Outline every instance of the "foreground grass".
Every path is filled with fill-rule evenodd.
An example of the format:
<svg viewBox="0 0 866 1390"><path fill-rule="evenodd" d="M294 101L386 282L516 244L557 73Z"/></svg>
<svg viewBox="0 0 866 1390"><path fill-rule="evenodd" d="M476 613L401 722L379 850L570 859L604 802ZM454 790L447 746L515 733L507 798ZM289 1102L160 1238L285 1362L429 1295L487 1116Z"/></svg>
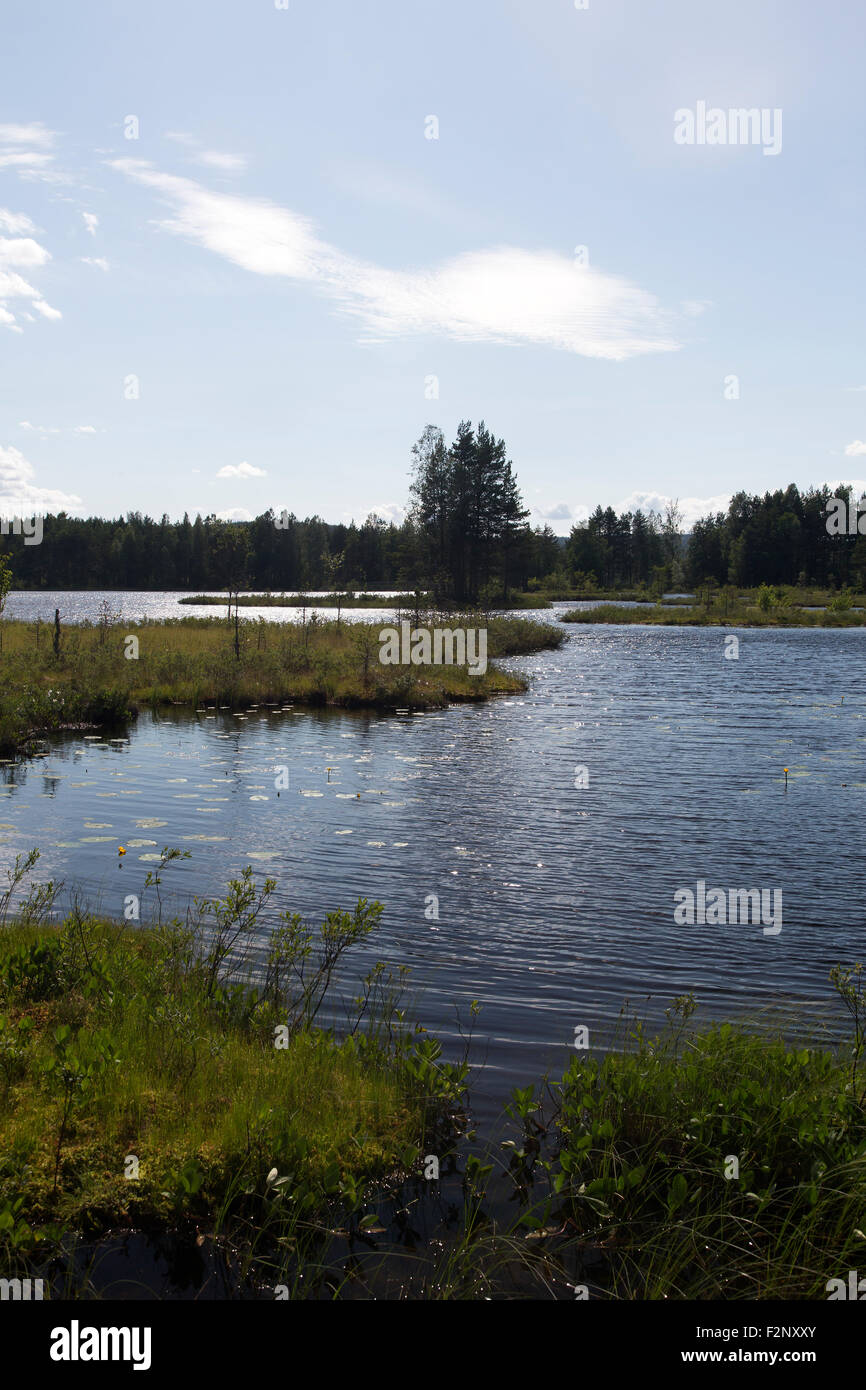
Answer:
<svg viewBox="0 0 866 1390"><path fill-rule="evenodd" d="M526 1189L548 1180L551 1191L540 1213L536 1204L523 1219L561 1259L573 1258L574 1278L598 1297L629 1299L827 1299L829 1281L863 1265L866 1246L866 1076L861 1064L866 1040L861 966L831 975L855 1022L853 1045L838 1053L815 1047L793 1048L766 1030L726 1024L693 1032L685 1026L695 1001L686 995L669 1011L670 1027L651 1037L635 1022L623 1050L600 1059L577 1056L556 1089L559 1104L554 1118L544 1125L532 1090L514 1092L513 1112L524 1124L524 1141L511 1159L512 1171ZM551 1158L536 1157L539 1131L555 1151Z"/></svg>
<svg viewBox="0 0 866 1390"><path fill-rule="evenodd" d="M199 936L177 924L143 930L73 912L61 926L19 921L0 929L0 1264L5 1272L59 1247L64 1235L96 1237L117 1226L169 1227L196 1219L212 1229L229 1221L253 1221L256 1231L298 1241L302 1230L327 1222L335 1203L342 1220L362 1226L366 1184L402 1173L413 1164L442 1107L461 1092L463 1070L438 1063L438 1044L400 1026L389 972L378 966L363 983L354 1025L341 1042L314 1021L340 954L376 927L382 907L361 901L353 913L330 913L318 935L290 914L271 933L266 972L254 985L237 981L237 933L247 938L273 886L257 890L247 872L212 913L213 932Z"/></svg>
<svg viewBox="0 0 866 1390"><path fill-rule="evenodd" d="M601 1056L577 1055L560 1081L514 1090L508 1110L514 1135L494 1150L454 1152L455 1118L469 1067L443 1063L437 1042L403 1025L394 975L380 964L366 976L342 1041L315 1023L340 954L375 930L381 907L361 901L352 913L330 913L318 933L288 912L272 927L255 985L242 971L256 922L265 923L272 880L259 890L247 870L196 925L138 928L71 913L60 927L40 920L51 907L50 884L32 892L9 926L9 895L0 894L0 1270L5 1278L66 1268L74 1244L125 1228L184 1233L188 1242L225 1241L238 1287L254 1290L285 1283L294 1297L339 1296L347 1278L372 1298L825 1299L862 1265L866 1241L866 1006L861 965L830 973L854 1026L849 1044L835 1048L790 1045L780 1034L755 1024L690 1027L694 997L676 999L660 1034L629 1018L619 1049ZM426 1146L460 1158L459 1188L447 1202L418 1176ZM410 1206L419 1225L427 1194L435 1209L448 1207L447 1226L424 1247L404 1219ZM383 1193L393 1193L396 1246L377 1248ZM157 876L177 851L164 850ZM70 1287L89 1293L79 1273Z"/></svg>
<svg viewBox="0 0 866 1390"><path fill-rule="evenodd" d="M100 725L125 719L139 706L173 703L192 707L294 701L319 705L426 708L524 691L523 679L489 664L484 674L472 675L465 665L405 666L379 663L381 624L323 622L314 616L302 623L240 622L236 654L234 625L224 619L191 617L158 622L85 624L63 627L55 654L51 625L3 622L0 658L0 751L16 751L30 736L82 724ZM520 618L425 614L421 625L486 628L490 659L557 647L564 639L559 627Z"/></svg>

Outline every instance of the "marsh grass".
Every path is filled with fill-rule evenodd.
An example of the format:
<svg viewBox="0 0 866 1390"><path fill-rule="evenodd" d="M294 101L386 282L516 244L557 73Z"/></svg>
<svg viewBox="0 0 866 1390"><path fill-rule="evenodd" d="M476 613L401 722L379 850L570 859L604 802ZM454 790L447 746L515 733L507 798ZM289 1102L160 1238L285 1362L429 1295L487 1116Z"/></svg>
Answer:
<svg viewBox="0 0 866 1390"><path fill-rule="evenodd" d="M863 1107L861 970L835 970L831 980L856 1018L853 1044L839 1049L790 1046L780 1034L727 1023L693 1032L687 1024L695 1002L690 995L675 1001L666 1030L650 1036L638 1020L629 1021L625 1048L601 1058L577 1057L551 1093L556 1101L546 1119L540 1093L514 1092L513 1112L527 1140L542 1134L544 1142L516 1147L511 1160L515 1178L532 1197L521 1220L542 1235L552 1258L586 1283L585 1260L589 1255L593 1296L624 1299L825 1299L827 1280L862 1264L866 1252L866 1114Z"/></svg>
<svg viewBox="0 0 866 1390"><path fill-rule="evenodd" d="M410 608L419 598L426 604L430 602L428 594L415 594L411 592L399 592L390 594L347 591L342 592L307 594L303 593L269 592L233 595L231 601L232 608L236 602L239 607L288 607L313 609L327 607L346 609L361 608L374 608L378 609L399 607ZM178 603L184 605L229 607L229 594L200 593L179 598Z"/></svg>
<svg viewBox="0 0 866 1390"><path fill-rule="evenodd" d="M65 727L110 726L126 720L139 706L183 705L193 707L293 701L315 705L426 708L524 691L525 681L490 664L482 676L456 665L416 666L382 665L379 660L381 624L326 622L314 615L297 624L242 621L238 657L235 653L234 628L223 619L190 617L159 622L81 624L62 628L58 656L34 623L3 622L3 651L0 660L0 751L14 751L32 737ZM520 655L559 645L564 637L560 628L526 619L418 612L410 615L416 624L487 628L489 658ZM126 658L130 637L138 641L138 658Z"/></svg>
<svg viewBox="0 0 866 1390"><path fill-rule="evenodd" d="M659 599L652 607L628 608L617 602L602 603L590 610L568 610L560 616L564 623L591 623L744 628L755 627L857 627L866 625L866 596L847 591L808 590L791 586L763 586L743 592L732 586L721 590L700 587L687 605L680 599Z"/></svg>
<svg viewBox="0 0 866 1390"><path fill-rule="evenodd" d="M331 912L317 930L290 913L272 930L266 980L249 975L245 945L262 924L273 881L258 889L248 870L191 925L175 922L143 928L96 918L75 907L61 925L31 918L6 924L0 932L0 1262L9 1268L61 1247L70 1236L92 1237L118 1226L161 1227L198 1220L251 1250L264 1241L315 1242L334 1219L362 1224L367 1183L402 1174L463 1092L467 1068L442 1063L438 1043L405 1023L395 994L362 988L351 1032L340 1039L316 1023L338 961L377 928L382 906L360 900L353 912Z"/></svg>

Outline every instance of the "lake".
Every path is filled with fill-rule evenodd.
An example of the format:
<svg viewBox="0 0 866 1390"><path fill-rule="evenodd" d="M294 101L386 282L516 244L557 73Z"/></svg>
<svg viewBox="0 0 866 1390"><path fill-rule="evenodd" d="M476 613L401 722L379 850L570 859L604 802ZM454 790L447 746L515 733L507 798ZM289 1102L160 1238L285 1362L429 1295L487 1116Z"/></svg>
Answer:
<svg viewBox="0 0 866 1390"><path fill-rule="evenodd" d="M377 958L412 967L412 1013L459 1051L455 1010L468 1027L470 1000L481 1000L472 1057L487 1063L472 1095L481 1121L492 1121L510 1087L567 1064L577 1027L588 1027L591 1046L609 1040L624 1000L656 1020L675 995L695 991L703 1020L776 1005L810 1019L831 1019L830 967L864 956L863 852L866 847L866 633L861 630L741 630L738 661L726 659L723 630L582 626L570 629L563 649L503 663L529 678L527 694L417 715L274 708L143 713L112 741L66 733L46 744L47 756L0 768L0 869L34 845L42 850L41 877L60 876L90 904L120 917L126 895L138 893L163 844L189 850L193 857L166 869L163 897L170 910L184 908L194 894L217 895L246 864L277 879L275 903L313 918L364 896L385 904L382 930L350 971L355 978ZM781 890L783 930L768 935L758 923L676 925L674 894L701 881L710 887ZM83 613L81 596L16 595L8 614L17 618L22 598ZM149 616L164 616L178 595L146 595ZM143 595L122 595L125 616L142 616ZM277 767L288 768L289 787L278 796L273 781ZM152 893L143 894L143 920L155 909Z"/></svg>

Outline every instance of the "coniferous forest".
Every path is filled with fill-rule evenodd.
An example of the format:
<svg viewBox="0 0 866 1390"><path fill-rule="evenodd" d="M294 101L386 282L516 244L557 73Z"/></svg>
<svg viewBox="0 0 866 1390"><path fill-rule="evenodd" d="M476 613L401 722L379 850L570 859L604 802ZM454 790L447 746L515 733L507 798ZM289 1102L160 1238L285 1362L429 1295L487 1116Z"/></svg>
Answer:
<svg viewBox="0 0 866 1390"><path fill-rule="evenodd" d="M372 513L359 527L269 510L249 521L224 521L213 514L178 520L132 512L117 518L75 517L63 512L45 517L43 544L26 546L14 534L0 536L0 552L9 558L16 588L199 589L243 588L282 591L386 588L429 591L441 600L461 603L533 589L624 589L643 586L656 591L711 585L797 584L833 588L866 586L866 535L832 534L827 525L827 503L835 495L849 500L850 489L824 486L802 491L795 485L759 496L737 492L726 511L700 518L687 532L676 502L663 513L598 507L561 538L547 524L532 526L504 440L463 420L450 447L440 429L429 424L413 448L408 510L401 525Z"/></svg>

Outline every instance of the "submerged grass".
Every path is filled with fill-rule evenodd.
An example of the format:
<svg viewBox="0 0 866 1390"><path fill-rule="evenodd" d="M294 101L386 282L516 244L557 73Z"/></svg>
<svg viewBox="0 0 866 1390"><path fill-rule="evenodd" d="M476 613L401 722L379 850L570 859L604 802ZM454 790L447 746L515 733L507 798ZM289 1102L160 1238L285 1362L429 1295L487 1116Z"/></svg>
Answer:
<svg viewBox="0 0 866 1390"><path fill-rule="evenodd" d="M323 622L314 615L300 624L241 621L235 647L235 628L224 619L188 617L175 620L81 624L62 628L55 643L51 625L3 622L0 658L0 751L7 753L23 746L29 737L65 727L108 724L126 719L141 705L181 704L196 708L205 703L230 705L291 700L316 705L427 708L525 690L523 679L489 664L483 674L472 674L466 665L384 665L379 661L381 624ZM519 618L420 613L412 617L416 625L485 628L490 659L538 651L562 644L563 632L556 626Z"/></svg>

